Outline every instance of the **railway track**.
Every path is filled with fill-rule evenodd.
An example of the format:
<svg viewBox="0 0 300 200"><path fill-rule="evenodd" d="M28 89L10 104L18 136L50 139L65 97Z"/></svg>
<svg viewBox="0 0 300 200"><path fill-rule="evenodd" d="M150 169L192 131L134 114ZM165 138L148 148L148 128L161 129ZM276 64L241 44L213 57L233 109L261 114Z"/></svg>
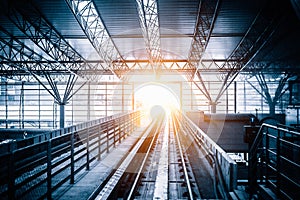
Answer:
<svg viewBox="0 0 300 200"><path fill-rule="evenodd" d="M195 162L196 159L191 157L201 157L199 148L194 145L190 135L183 131L177 118L170 116L167 117L161 116L146 130L143 136L136 144L124 159L119 168L110 175L103 185L98 188L89 199L189 199L216 198L212 177L212 173L207 170L195 170L197 167L210 168L205 166L195 166L200 163L191 163L191 161ZM201 177L202 180L198 181L195 177ZM209 192L209 195L202 192ZM196 176L195 175L193 171L196 171Z"/></svg>

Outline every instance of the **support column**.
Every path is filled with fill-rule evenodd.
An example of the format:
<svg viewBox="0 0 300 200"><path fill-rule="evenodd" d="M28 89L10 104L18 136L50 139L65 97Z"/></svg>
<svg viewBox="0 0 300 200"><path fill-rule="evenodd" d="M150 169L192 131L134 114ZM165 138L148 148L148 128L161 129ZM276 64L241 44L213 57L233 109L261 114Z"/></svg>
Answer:
<svg viewBox="0 0 300 200"><path fill-rule="evenodd" d="M133 82L132 84L132 110L136 109L135 108L135 104L134 106L135 102L135 97L134 99L135 95L135 87Z"/></svg>
<svg viewBox="0 0 300 200"><path fill-rule="evenodd" d="M6 128L8 128L8 83L9 82L5 81L5 111L6 115L5 113L6 124Z"/></svg>
<svg viewBox="0 0 300 200"><path fill-rule="evenodd" d="M60 106L60 128L64 128L65 126L65 103L61 103L59 104Z"/></svg>
<svg viewBox="0 0 300 200"><path fill-rule="evenodd" d="M234 113L237 113L237 83L238 82L234 81Z"/></svg>
<svg viewBox="0 0 300 200"><path fill-rule="evenodd" d="M215 102L209 102L210 108L210 112L212 113L216 113L216 107L217 103Z"/></svg>

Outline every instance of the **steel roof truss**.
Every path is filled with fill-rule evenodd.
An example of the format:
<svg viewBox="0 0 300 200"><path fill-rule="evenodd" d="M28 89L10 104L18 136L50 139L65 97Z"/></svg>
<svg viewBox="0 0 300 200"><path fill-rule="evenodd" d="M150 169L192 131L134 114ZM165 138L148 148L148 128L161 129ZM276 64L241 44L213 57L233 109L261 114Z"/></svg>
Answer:
<svg viewBox="0 0 300 200"><path fill-rule="evenodd" d="M123 60L122 56L116 47L107 30L97 10L93 1L91 0L66 0L66 2L69 6L77 20L81 26L84 32L93 46L104 62L107 65L106 68L111 70L114 73L115 70L128 70L128 66L124 65L123 62L118 62Z"/></svg>
<svg viewBox="0 0 300 200"><path fill-rule="evenodd" d="M136 0L139 17L140 24L145 42L148 54L152 69L156 70L154 71L160 70L161 66L162 54L161 56L160 38L159 21L158 14L157 1L155 0Z"/></svg>
<svg viewBox="0 0 300 200"><path fill-rule="evenodd" d="M201 0L199 5L197 21L195 27L195 29L194 34L189 53L189 55L188 59L190 63L189 67L195 69L196 71L199 67L200 62L201 64L202 57L204 53L211 35L214 25L218 10L219 6L219 0Z"/></svg>

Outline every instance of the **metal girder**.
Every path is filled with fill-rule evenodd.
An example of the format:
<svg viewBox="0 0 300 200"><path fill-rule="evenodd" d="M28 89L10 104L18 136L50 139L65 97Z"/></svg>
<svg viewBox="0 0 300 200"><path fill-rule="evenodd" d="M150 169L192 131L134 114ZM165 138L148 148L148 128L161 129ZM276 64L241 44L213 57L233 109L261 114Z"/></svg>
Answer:
<svg viewBox="0 0 300 200"><path fill-rule="evenodd" d="M198 11L197 19L194 32L192 43L190 48L188 60L190 64L189 67L193 69L198 70L198 67L200 63L201 65L202 58L212 33L219 7L219 0L200 0Z"/></svg>
<svg viewBox="0 0 300 200"><path fill-rule="evenodd" d="M223 80L223 84L219 91L216 101L218 101L222 95L233 81L239 73L241 71L248 65L270 39L272 37L281 21L282 15L281 17L280 10L275 2L274 5L268 5L260 10L260 11L255 18L244 36L236 47L232 52L225 63L220 66L218 66L220 70L224 71L224 68L227 73L221 73L221 80ZM270 10L278 15L271 19L266 19L265 14Z"/></svg>
<svg viewBox="0 0 300 200"><path fill-rule="evenodd" d="M69 6L73 13L83 30L90 42L91 43L106 65L106 69L110 69L114 73L115 70L122 71L127 71L128 67L122 61L123 59L120 53L116 47L106 28L94 3L93 0L65 0ZM120 79L121 74L116 74Z"/></svg>
<svg viewBox="0 0 300 200"><path fill-rule="evenodd" d="M0 32L7 35L7 39L1 38L0 39L1 54L0 56L1 60L9 62L18 61L18 62L12 65L2 64L2 66L12 66L19 71L11 70L5 73L11 73L16 76L26 74L26 75L30 74L52 95L56 102L60 104L66 104L73 95L71 92L78 78L77 75L67 70L62 70L59 63L48 63L46 59L36 53L22 42L16 38L12 36L6 31L0 27ZM62 98L60 94L56 84L58 82L66 82L67 84L64 93ZM49 89L44 83L46 79L50 87ZM29 60L31 62L25 62ZM52 72L57 72L55 73L49 73ZM75 93L78 91L76 89Z"/></svg>
<svg viewBox="0 0 300 200"><path fill-rule="evenodd" d="M31 3L32 2L28 2L15 7L10 7L10 12L9 17L14 24L25 34L28 39L32 40L35 44L55 61L57 61L57 65L51 65L56 67L56 70L64 70L69 71L72 73L81 69L91 70L100 69L104 69L100 63L92 65L85 63L79 63L75 61L86 61L59 33L41 14ZM91 77L85 77L84 74L76 74L88 80L91 80Z"/></svg>
<svg viewBox="0 0 300 200"><path fill-rule="evenodd" d="M0 59L1 76L4 76L10 79L13 79L21 81L32 81L33 77L29 78L31 75L30 68L24 66L22 62L29 59L30 60L41 60L40 56L36 54L30 49L22 43L20 41L16 40L8 34L5 30L0 27L0 33L5 34L9 37L1 37L0 40L0 52L1 52L0 56L1 60ZM18 61L18 63L11 63L11 61Z"/></svg>
<svg viewBox="0 0 300 200"><path fill-rule="evenodd" d="M14 66L4 64L0 64L0 77L6 77L4 78L9 79L22 82L33 82L37 80L30 74L24 70L19 69Z"/></svg>
<svg viewBox="0 0 300 200"><path fill-rule="evenodd" d="M155 71L156 71L158 74L161 69L161 61L162 59L160 43L160 35L158 14L157 1L155 0L136 0L139 17L140 24L145 42L150 62L150 67Z"/></svg>
<svg viewBox="0 0 300 200"><path fill-rule="evenodd" d="M219 7L219 0L200 0L198 11L197 19L194 32L192 43L190 48L188 60L189 64L187 67L191 69L190 73L186 74L189 81L193 81L195 85L208 100L210 102L212 101L211 96L206 86L203 81L202 77L198 70L200 63L203 67L202 58L207 46L209 39L210 39L215 22ZM200 85L193 79L196 74L200 82ZM204 67L204 69L208 69L210 67ZM213 62L215 61L210 61Z"/></svg>

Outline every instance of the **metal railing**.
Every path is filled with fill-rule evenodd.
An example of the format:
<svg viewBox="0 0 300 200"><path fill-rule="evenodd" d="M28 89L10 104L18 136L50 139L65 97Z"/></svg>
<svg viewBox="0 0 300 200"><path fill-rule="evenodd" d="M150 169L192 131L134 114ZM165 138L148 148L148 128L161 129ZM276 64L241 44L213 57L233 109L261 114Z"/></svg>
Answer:
<svg viewBox="0 0 300 200"><path fill-rule="evenodd" d="M134 130L140 119L140 112L137 111L126 114L116 116L109 118L105 122L104 120L87 122L76 126L63 129L64 131L60 130L60 133L54 132L48 135L51 138L45 138L41 141L25 147L13 149L0 155L0 196L7 199L17 199L24 198L39 199L43 198L52 199L52 192L68 181L73 184L77 176L84 169L89 170L91 165L97 160L101 160L101 156L107 153L125 138L129 134Z"/></svg>
<svg viewBox="0 0 300 200"><path fill-rule="evenodd" d="M187 128L195 140L195 141L205 152L207 159L209 159L215 174L215 187L222 196L223 199L229 199L229 193L235 190L237 186L237 165L234 160L231 159L225 151L210 138L207 135L204 131L203 131L189 119L186 115L182 113L177 113L177 117L181 124Z"/></svg>
<svg viewBox="0 0 300 200"><path fill-rule="evenodd" d="M105 122L109 120L115 119L127 113L120 113L118 114L117 114L105 117L90 121L81 123L76 125L74 125L67 127L49 131L50 130L45 130L45 132L44 133L40 133L35 136L25 138L25 139L13 141L14 142L5 143L0 145L0 150L1 154L5 152L9 152L13 149L14 150L38 143L44 141L46 141L52 138L64 135L65 134L83 129L93 125L98 124Z"/></svg>
<svg viewBox="0 0 300 200"><path fill-rule="evenodd" d="M249 151L249 189L252 196L258 188L259 184L263 185L273 191L278 198L287 199L296 199L300 197L300 133L295 131L297 129L292 129L282 126L280 127L267 124L262 124L258 133Z"/></svg>

